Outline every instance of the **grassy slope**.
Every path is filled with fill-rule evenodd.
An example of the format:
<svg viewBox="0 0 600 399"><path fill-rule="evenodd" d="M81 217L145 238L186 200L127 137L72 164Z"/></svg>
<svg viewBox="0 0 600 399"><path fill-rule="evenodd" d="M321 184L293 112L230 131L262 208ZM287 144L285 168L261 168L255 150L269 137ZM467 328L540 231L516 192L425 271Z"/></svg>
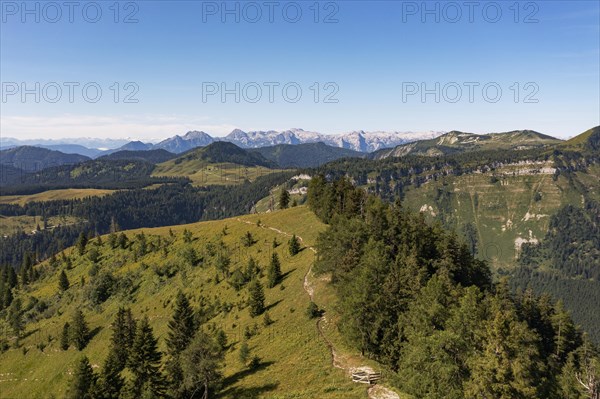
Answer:
<svg viewBox="0 0 600 399"><path fill-rule="evenodd" d="M282 260L282 270L287 274L283 284L285 288L266 289L266 302L274 324L263 328L262 318L250 319L247 309L238 310L236 306L227 314L221 313L211 321L225 329L233 348L227 353L225 375L227 384L222 396L235 399L255 395L272 398L355 398L366 397L364 387L352 384L342 371L332 367L328 348L318 336L314 321L308 320L304 313L309 299L303 288L304 277L314 259L314 253L307 248L294 258L288 255L285 235L266 227L272 227L302 236L307 245L313 245L317 235L325 227L304 206L287 210L220 221L172 227L177 239L169 248L168 260L178 260L178 252L184 245L181 232L186 228L193 232L195 239L192 245L201 253L206 242L216 240L226 225L228 234L222 238L230 250L232 258L232 270L246 263L248 256L254 256L264 268L271 253L273 239L277 238L282 244L275 250ZM50 303L55 300L60 313L27 327L28 336L22 341L28 352L24 355L21 349L11 349L0 356L0 389L3 398L32 398L45 397L51 393L62 396L73 365L80 353L73 349L63 352L58 349L57 338L64 322L69 320L73 311L84 303L78 281L83 275L87 280L90 260L73 255L75 268L67 272L73 285L62 299L57 298L57 272L32 286L31 292L27 293ZM101 365L108 351L107 344L110 334L109 326L119 305L131 306L136 317L148 314L163 351L166 323L172 313L172 301L179 288L192 296L194 306L201 294L213 301L218 296L221 301L235 304L244 300L246 296L244 289L238 293L224 281L217 285L209 281L216 274L213 266L185 268L186 278L181 272L168 280L158 277L152 270L152 265L166 263L161 251L148 254L137 262L133 262L130 250L116 250L109 254L105 243L102 248L101 269L112 268L117 275L132 271L140 271L140 285L133 303L125 303L117 298L111 298L97 309L83 308L91 329L100 329L83 352L89 357L94 367ZM244 327L255 323L259 325L260 333L249 341L250 347L262 359L264 366L254 373L245 372L238 361L238 349ZM258 242L250 248L239 247L240 237L249 230ZM143 229L150 240L150 235L168 236L169 228ZM54 339L42 352L35 347L38 342L47 342L50 334ZM333 300L328 287L322 286L323 298ZM140 267L142 261L151 266L143 271ZM257 220L261 220L262 227L257 226ZM131 239L134 232L126 232ZM326 308L333 304L324 303Z"/></svg>
<svg viewBox="0 0 600 399"><path fill-rule="evenodd" d="M57 190L50 190L36 194L28 195L0 196L0 204L8 204L12 203L20 205L23 205L29 202L40 201L65 200L76 199L80 199L92 196L103 196L114 192L116 190L96 189L61 189Z"/></svg>
<svg viewBox="0 0 600 399"><path fill-rule="evenodd" d="M247 167L230 163L209 163L203 160L195 159L176 164L173 160L157 165L152 175L155 176L186 176L190 178L195 185L223 185L240 184L247 180L252 181L261 176L279 171L260 166Z"/></svg>
<svg viewBox="0 0 600 399"><path fill-rule="evenodd" d="M490 261L496 267L512 267L517 251L515 244L517 239L541 239L545 236L550 218L558 209L567 204L581 204L581 195L569 182L567 178L561 176L554 182L551 174L533 174L512 176L511 169L499 169L496 173L508 172L498 183L491 183L491 174L473 174L457 177L446 177L435 182L429 182L416 189L412 187L406 194L406 203L415 210L421 210L430 215L434 214L439 215L442 202L436 200L438 188L450 192L450 200L445 204L452 213L452 218L459 233L467 222L472 222L477 226L479 233L479 256ZM600 169L592 165L588 173L578 173L577 178L589 187L588 196L598 199ZM535 201L536 192L541 194L541 200Z"/></svg>

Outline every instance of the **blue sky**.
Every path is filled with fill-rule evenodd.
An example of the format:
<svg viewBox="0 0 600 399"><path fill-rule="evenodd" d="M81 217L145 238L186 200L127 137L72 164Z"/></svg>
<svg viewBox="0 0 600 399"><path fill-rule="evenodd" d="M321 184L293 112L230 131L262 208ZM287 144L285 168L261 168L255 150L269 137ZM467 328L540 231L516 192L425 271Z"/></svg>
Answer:
<svg viewBox="0 0 600 399"><path fill-rule="evenodd" d="M116 16L114 2L76 2L71 23L64 2L27 2L32 13L27 14L22 2L2 1L0 68L2 86L1 133L3 137L34 138L96 136L153 140L195 129L222 136L237 127L244 130L300 128L327 133L361 130L498 132L519 129L532 129L565 138L600 124L600 1L587 1L475 2L471 10L462 2L341 1L337 2L273 2L272 23L266 2L157 1L119 2ZM221 98L221 86L234 91L239 82L238 103L233 92ZM75 82L72 103L65 82ZM39 94L39 104L32 93L22 98L23 87ZM92 102L97 86L103 91L97 102ZM56 3L61 8L61 17L56 16ZM273 99L269 102L269 87L273 87ZM299 87L303 93L292 103ZM88 83L88 98L81 92ZM223 16L224 7L235 12ZM138 22L123 23L127 16ZM262 96L258 99L256 87L261 88Z"/></svg>

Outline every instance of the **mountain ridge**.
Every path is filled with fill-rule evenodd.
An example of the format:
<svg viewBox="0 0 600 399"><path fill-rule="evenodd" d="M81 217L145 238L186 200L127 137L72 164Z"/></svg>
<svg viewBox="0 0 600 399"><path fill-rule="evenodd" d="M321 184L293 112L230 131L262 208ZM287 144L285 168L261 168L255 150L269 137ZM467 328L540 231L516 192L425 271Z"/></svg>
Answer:
<svg viewBox="0 0 600 399"><path fill-rule="evenodd" d="M422 140L400 145L392 149L384 149L371 154L371 158L376 160L383 159L390 157L402 157L408 155L435 156L448 155L456 153L485 150L507 149L516 150L525 150L561 144L564 141L532 130L519 130L500 133L477 134L453 130L435 138L427 140Z"/></svg>

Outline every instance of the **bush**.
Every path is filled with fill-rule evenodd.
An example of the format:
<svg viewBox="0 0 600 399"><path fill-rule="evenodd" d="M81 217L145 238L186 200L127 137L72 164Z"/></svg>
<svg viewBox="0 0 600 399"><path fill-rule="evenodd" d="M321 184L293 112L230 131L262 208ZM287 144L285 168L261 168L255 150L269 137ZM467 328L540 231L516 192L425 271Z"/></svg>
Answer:
<svg viewBox="0 0 600 399"><path fill-rule="evenodd" d="M321 310L318 307L313 301L311 301L308 307L306 312L308 317L311 319L317 318L321 316L322 314Z"/></svg>

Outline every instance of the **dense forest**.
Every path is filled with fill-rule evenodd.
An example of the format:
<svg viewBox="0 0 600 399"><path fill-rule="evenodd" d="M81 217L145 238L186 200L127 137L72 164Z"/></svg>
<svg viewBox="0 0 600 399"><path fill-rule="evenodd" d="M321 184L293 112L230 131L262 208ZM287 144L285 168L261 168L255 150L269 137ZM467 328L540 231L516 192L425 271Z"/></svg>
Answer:
<svg viewBox="0 0 600 399"><path fill-rule="evenodd" d="M97 159L78 164L64 165L48 168L35 172L27 172L5 165L0 173L0 195L22 195L39 193L48 190L70 188L126 189L141 188L154 184L178 182L188 182L187 178L152 177L151 174L155 168L154 164L140 160L121 160Z"/></svg>
<svg viewBox="0 0 600 399"><path fill-rule="evenodd" d="M539 245L526 244L519 260L520 267L513 275L511 283L515 288L523 289L530 287L537 293L545 292L557 298L562 298L569 309L572 309L574 319L588 330L591 337L596 343L600 343L600 314L598 310L600 306L600 205L593 201L588 201L583 209L568 205L552 216L548 233Z"/></svg>
<svg viewBox="0 0 600 399"><path fill-rule="evenodd" d="M597 398L600 385L600 359L598 351L575 325L560 303L553 303L547 294L538 298L530 289L513 295L504 279L494 285L487 264L472 257L468 247L453 234L445 231L438 225L428 225L421 215L409 213L399 202L389 204L367 194L344 179L329 183L320 175L311 180L308 198L309 206L329 227L319 238L315 273L329 273L338 294L342 323L341 328L348 340L365 354L387 365L397 373L397 383L402 390L417 397L438 398Z"/></svg>

